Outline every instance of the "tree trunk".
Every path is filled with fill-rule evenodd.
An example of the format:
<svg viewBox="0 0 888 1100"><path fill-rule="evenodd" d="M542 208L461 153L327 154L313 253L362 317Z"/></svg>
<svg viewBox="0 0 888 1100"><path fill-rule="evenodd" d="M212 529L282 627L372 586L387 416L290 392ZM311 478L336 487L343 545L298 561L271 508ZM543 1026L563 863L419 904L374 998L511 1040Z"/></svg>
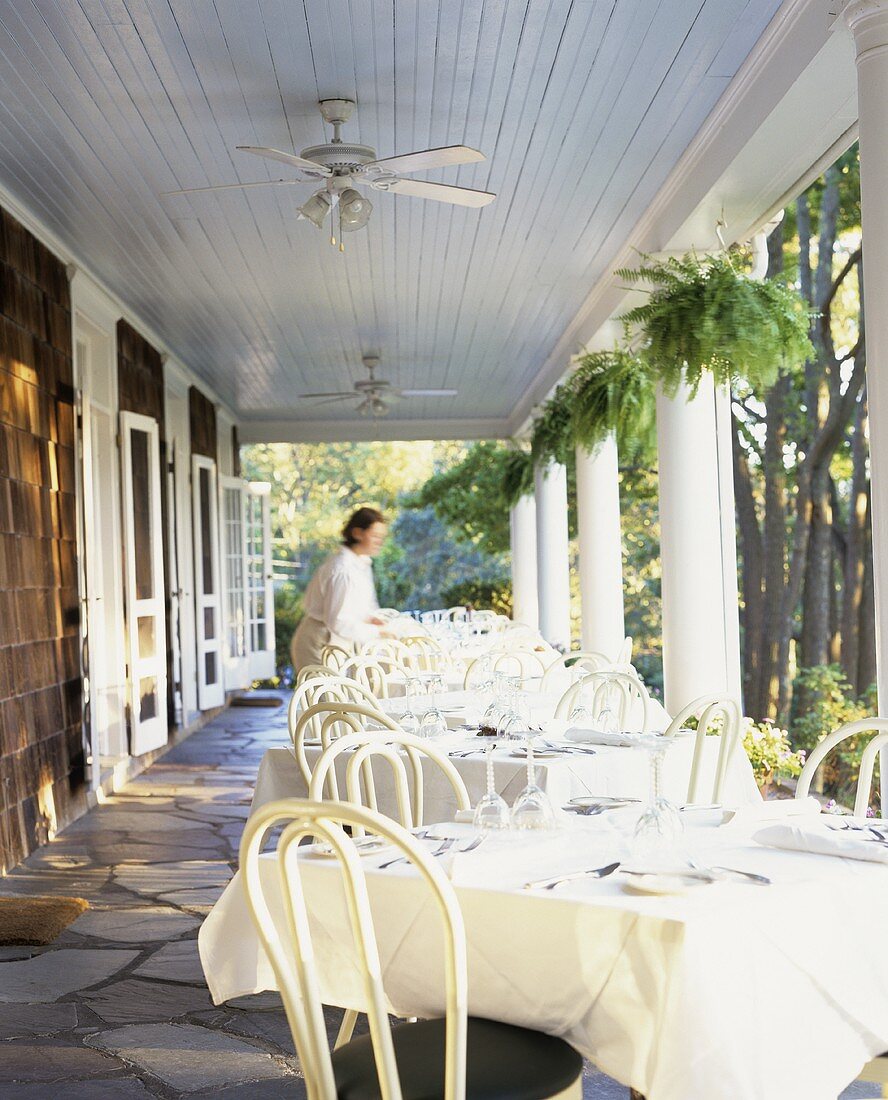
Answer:
<svg viewBox="0 0 888 1100"><path fill-rule="evenodd" d="M760 685L754 711L748 712L759 720L776 716L779 698L779 657L781 630L781 602L786 583L786 536L787 512L786 472L784 462L784 449L786 441L786 405L791 383L789 376L783 376L774 385L766 400L766 438L763 461L765 515L763 527L764 587Z"/></svg>
<svg viewBox="0 0 888 1100"><path fill-rule="evenodd" d="M852 463L852 476L846 533L841 634L841 664L846 677L853 686L860 683L859 667L861 614L863 597L868 514L868 489L866 423L867 418L866 395L864 390L856 411L851 447Z"/></svg>
<svg viewBox="0 0 888 1100"><path fill-rule="evenodd" d="M807 568L805 578L802 613L801 650L800 658L803 668L829 663L830 613L830 589L832 585L832 506L829 489L829 470L821 464L814 471L811 481L811 526Z"/></svg>
<svg viewBox="0 0 888 1100"><path fill-rule="evenodd" d="M858 633L858 667L856 683L858 693L864 693L876 680L876 655L875 610L872 543L870 485L866 487L865 545L863 552L864 568L860 606Z"/></svg>
<svg viewBox="0 0 888 1100"><path fill-rule="evenodd" d="M741 567L741 621L743 640L743 695L746 702L746 713L761 718L756 709L761 691L761 652L764 606L762 582L763 574L762 541L747 458L740 441L735 421L732 435L734 480Z"/></svg>

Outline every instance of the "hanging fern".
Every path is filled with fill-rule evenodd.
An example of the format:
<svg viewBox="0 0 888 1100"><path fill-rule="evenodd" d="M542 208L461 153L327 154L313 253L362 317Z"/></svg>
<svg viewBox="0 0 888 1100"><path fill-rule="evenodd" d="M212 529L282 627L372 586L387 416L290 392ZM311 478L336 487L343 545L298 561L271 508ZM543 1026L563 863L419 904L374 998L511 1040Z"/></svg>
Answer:
<svg viewBox="0 0 888 1100"><path fill-rule="evenodd" d="M779 372L802 362L814 353L808 337L810 314L799 295L779 282L757 280L735 269L727 255L698 257L690 253L680 259L671 257L662 262L643 257L646 262L639 268L618 270L618 278L652 286L649 301L623 315L627 326L640 326L646 343L641 354L668 394L674 395L683 380L695 393L704 372L711 372L717 384L731 385L742 379L756 389L766 389L774 383Z"/></svg>
<svg viewBox="0 0 888 1100"><path fill-rule="evenodd" d="M574 447L572 431L572 419L570 407L570 388L568 383L558 386L553 396L543 404L534 425L531 442L531 452L534 463L544 463L551 460L566 465L570 460Z"/></svg>
<svg viewBox="0 0 888 1100"><path fill-rule="evenodd" d="M582 357L568 384L570 389L571 431L574 442L591 451L602 442L608 433L615 432L620 458L632 462L656 451L656 422L655 383L645 363L635 354L619 349L588 354Z"/></svg>
<svg viewBox="0 0 888 1100"><path fill-rule="evenodd" d="M511 508L523 497L533 493L534 485L533 458L529 451L514 449L509 451L502 461L502 476L501 497L506 506Z"/></svg>

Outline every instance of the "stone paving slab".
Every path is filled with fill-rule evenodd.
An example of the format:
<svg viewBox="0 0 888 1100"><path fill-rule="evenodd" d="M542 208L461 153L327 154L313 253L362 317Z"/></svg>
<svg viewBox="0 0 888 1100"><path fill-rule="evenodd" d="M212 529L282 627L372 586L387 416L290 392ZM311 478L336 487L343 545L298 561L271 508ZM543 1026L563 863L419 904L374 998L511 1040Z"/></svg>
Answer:
<svg viewBox="0 0 888 1100"><path fill-rule="evenodd" d="M141 1081L134 1077L117 1077L110 1079L91 1079L87 1081L65 1081L63 1091L56 1094L60 1100L145 1100L158 1094L149 1091ZM56 1100L47 1091L46 1083L37 1084L4 1084L1 1095L3 1100Z"/></svg>
<svg viewBox="0 0 888 1100"><path fill-rule="evenodd" d="M199 956L197 940L192 939L168 944L154 952L147 961L142 964L133 972L139 976L156 978L169 982L198 983L204 984L204 978Z"/></svg>
<svg viewBox="0 0 888 1100"><path fill-rule="evenodd" d="M124 943L146 943L172 940L199 927L201 922L193 916L181 913L171 907L148 907L123 911L92 909L83 914L68 928L68 932L94 938Z"/></svg>
<svg viewBox="0 0 888 1100"><path fill-rule="evenodd" d="M178 889L183 890L219 886L224 887L234 874L226 861L190 860L138 865L123 865L114 867L114 883L126 889L144 896L152 896Z"/></svg>
<svg viewBox="0 0 888 1100"><path fill-rule="evenodd" d="M43 1082L45 1100L50 1100L49 1084L99 1076L106 1076L120 1066L115 1059L100 1051L83 1046L63 1045L46 1041L5 1041L0 1048L0 1082ZM0 1096L5 1096L5 1084L0 1086Z"/></svg>
<svg viewBox="0 0 888 1100"><path fill-rule="evenodd" d="M108 979L137 958L137 952L128 950L101 949L60 949L35 956L29 959L4 963L0 969L0 1003L31 1003L52 1002L73 991L86 989Z"/></svg>
<svg viewBox="0 0 888 1100"><path fill-rule="evenodd" d="M189 985L155 982L129 978L83 994L83 1000L94 1013L109 1025L156 1022L168 1022L194 1013L209 1011L212 1007L212 1001L206 988L199 988Z"/></svg>
<svg viewBox="0 0 888 1100"><path fill-rule="evenodd" d="M76 1027L78 1023L77 1008L75 1004L69 1003L59 1004L0 1004L0 1035L9 1039L48 1036L64 1030Z"/></svg>
<svg viewBox="0 0 888 1100"><path fill-rule="evenodd" d="M89 1036L85 1041L88 1046L117 1054L127 1062L146 1071L170 1087L186 1093L269 1079L282 1079L292 1076L292 1071L270 1055L243 1041L220 1032L190 1025L150 1024L129 1026Z"/></svg>

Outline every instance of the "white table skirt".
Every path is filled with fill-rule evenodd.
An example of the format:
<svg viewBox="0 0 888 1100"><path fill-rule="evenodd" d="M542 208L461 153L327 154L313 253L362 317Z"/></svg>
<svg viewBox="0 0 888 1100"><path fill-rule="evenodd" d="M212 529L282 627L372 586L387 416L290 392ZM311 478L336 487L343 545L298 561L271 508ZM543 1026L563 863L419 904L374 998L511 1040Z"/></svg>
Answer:
<svg viewBox="0 0 888 1100"><path fill-rule="evenodd" d="M643 749L597 746L594 755L579 753L536 761L536 779L558 806L579 795L605 795L646 799L649 786L649 756ZM268 749L260 762L251 813L268 802L287 797L307 797L307 786L290 746ZM663 781L665 795L681 805L686 799L694 741L693 736L680 736L664 758ZM424 770L424 817L425 821L447 820L453 816L455 805L450 784L431 765ZM728 768L724 802L731 805L760 801L751 766L739 745ZM526 762L510 755L508 747L494 749L495 789L510 803L526 784ZM482 749L469 758L450 757L466 785L473 806L486 790L486 764ZM380 812L395 816L397 810L390 767L380 764L374 770ZM710 790L718 752L718 738L711 737L706 740L703 762L704 791ZM455 736L436 742L443 749L459 750L477 747L482 738ZM305 747L310 767L314 767L321 752L320 746ZM343 793L347 756L337 761L337 777Z"/></svg>
<svg viewBox="0 0 888 1100"><path fill-rule="evenodd" d="M576 822L565 836L538 840L523 834L509 851L494 837L474 852L456 856L451 868L468 936L469 1012L561 1035L607 1073L653 1100L833 1100L869 1058L888 1048L888 939L878 933L878 915L888 910L888 866L761 848L729 828L691 828L686 834L688 849L699 859L767 874L775 884L767 888L728 883L703 886L674 898L636 896L624 892L625 876L567 884L550 894L520 889L529 878L626 859L626 832L617 831L614 814ZM436 909L411 868L372 872L371 865L385 856L365 860L386 989L395 1014L433 1016L442 1013L440 934ZM252 928L239 875L234 878L200 930L200 954L214 1002L275 987L274 975ZM327 860L302 860L304 886L313 920L313 937L326 1003L360 1009L363 1001L336 869ZM280 899L274 862L265 863L275 916L280 918Z"/></svg>

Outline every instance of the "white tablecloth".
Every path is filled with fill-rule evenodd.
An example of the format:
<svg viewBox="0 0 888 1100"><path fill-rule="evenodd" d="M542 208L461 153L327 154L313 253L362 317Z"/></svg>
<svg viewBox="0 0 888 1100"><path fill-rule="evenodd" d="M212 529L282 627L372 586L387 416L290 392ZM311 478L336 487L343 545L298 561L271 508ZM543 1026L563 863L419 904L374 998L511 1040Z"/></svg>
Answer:
<svg viewBox="0 0 888 1100"><path fill-rule="evenodd" d="M603 818L577 820L558 838L489 838L475 852L457 856L451 868L468 935L469 1012L562 1035L606 1072L654 1100L833 1100L869 1058L888 1048L888 939L878 933L877 916L888 908L888 867L818 855L766 849L728 829L696 826L685 831L687 848L697 859L767 874L774 884L765 888L729 882L699 886L676 898L627 894L628 875L564 885L553 893L522 890L523 882L543 875L626 860L633 813L615 811ZM387 856L378 854L365 860L385 982L392 1009L399 1016L434 1016L442 1013L440 936L436 909L411 869L370 870ZM238 874L228 887L200 931L201 961L215 1002L275 987L273 974L252 928ZM314 923L313 937L327 1003L360 1009L363 1004L337 874L330 862L309 857L303 861L303 880ZM278 890L274 862L267 860L268 886Z"/></svg>
<svg viewBox="0 0 888 1100"><path fill-rule="evenodd" d="M595 746L595 755L579 752L535 761L537 782L559 806L579 794L647 798L649 783L649 754L638 748ZM307 788L291 746L267 749L260 764L251 811L279 798L307 796ZM473 806L486 790L486 765L481 737L455 734L434 743L443 749L456 753L471 749L477 750L469 757L450 756L467 787ZM682 804L686 799L694 740L693 736L679 736L665 756L663 773L664 793L674 801ZM495 789L510 803L526 784L526 761L513 756L508 745L494 749ZM728 805L761 801L747 756L739 746L729 766L724 800ZM455 805L449 784L432 765L424 770L424 816L426 821L445 820L452 817ZM385 764L374 769L380 811L396 815L396 805L390 769ZM703 763L704 789L712 782L718 750L718 738L711 737L706 740ZM322 751L318 745L305 747L309 765L313 768ZM343 792L347 757L339 758L337 774Z"/></svg>

